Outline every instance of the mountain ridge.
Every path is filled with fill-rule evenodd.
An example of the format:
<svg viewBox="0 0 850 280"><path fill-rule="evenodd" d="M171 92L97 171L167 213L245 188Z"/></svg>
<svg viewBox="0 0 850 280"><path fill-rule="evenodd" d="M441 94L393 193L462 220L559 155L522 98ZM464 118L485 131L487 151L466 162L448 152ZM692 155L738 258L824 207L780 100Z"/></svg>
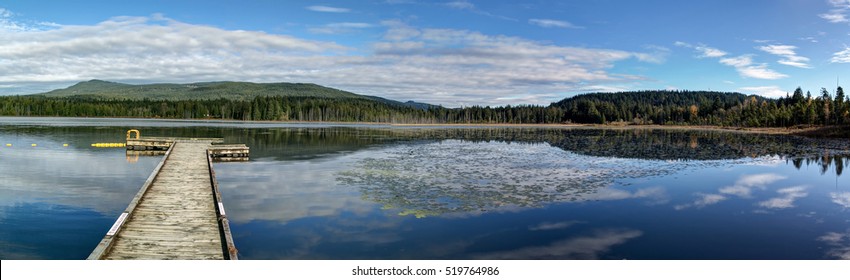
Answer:
<svg viewBox="0 0 850 280"><path fill-rule="evenodd" d="M168 83L130 84L95 79L87 81L83 81L66 88L35 94L39 96L52 97L84 97L114 100L166 100L170 101L189 100L207 100L224 99L241 101L250 100L257 97L271 97L275 96L290 97L309 97L339 99L358 99L374 101L390 105L423 109L440 106L411 101L403 102L375 96L363 95L310 83L289 83L285 82L271 83L262 83L231 81L220 81L185 83Z"/></svg>

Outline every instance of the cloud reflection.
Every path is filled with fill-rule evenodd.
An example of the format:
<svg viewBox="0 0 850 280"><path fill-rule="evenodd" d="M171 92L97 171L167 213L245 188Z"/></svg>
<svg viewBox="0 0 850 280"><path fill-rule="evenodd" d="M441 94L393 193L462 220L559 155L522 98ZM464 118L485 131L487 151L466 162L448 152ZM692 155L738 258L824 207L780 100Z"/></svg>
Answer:
<svg viewBox="0 0 850 280"><path fill-rule="evenodd" d="M763 201L759 203L759 206L766 207L764 208L778 209L790 208L795 207L793 203L798 199L808 196L805 186L796 186L794 187L784 188L777 191L782 196Z"/></svg>
<svg viewBox="0 0 850 280"><path fill-rule="evenodd" d="M555 230L564 229L580 223L586 223L583 221L565 221L563 222L544 222L528 228L532 231L551 230Z"/></svg>
<svg viewBox="0 0 850 280"><path fill-rule="evenodd" d="M725 194L733 195L745 198L751 197L753 189L764 189L767 185L780 180L786 179L787 177L779 174L769 173L762 174L744 175L736 181L734 185L724 187L719 190L720 193Z"/></svg>
<svg viewBox="0 0 850 280"><path fill-rule="evenodd" d="M134 164L127 163L123 151L94 151L71 148L48 148L52 147L61 147L61 143L43 141L39 141L39 147L33 147L4 149L0 164L0 206L8 206L24 202L45 201L54 204L94 210L102 214L117 213L125 208L158 162L160 158L146 158ZM32 140L27 138L15 140L20 142Z"/></svg>
<svg viewBox="0 0 850 280"><path fill-rule="evenodd" d="M228 216L234 223L246 223L257 220L274 221L284 223L306 217L323 217L336 216L346 213L362 216L376 207L374 203L362 199L356 191L337 186L334 174L346 166L349 158L356 155L347 155L335 159L333 164L321 159L300 161L257 161L246 163L219 163L214 166L219 182Z"/></svg>
<svg viewBox="0 0 850 280"><path fill-rule="evenodd" d="M850 192L834 192L829 194L833 202L842 206L845 208L850 208Z"/></svg>
<svg viewBox="0 0 850 280"><path fill-rule="evenodd" d="M636 199L641 199L641 198L650 200L654 204L661 204L669 202L669 198L663 187L654 187L639 189L632 192L611 187L608 188L600 189L586 197L587 200L613 200Z"/></svg>
<svg viewBox="0 0 850 280"><path fill-rule="evenodd" d="M850 260L850 231L849 229L846 233L832 232L828 232L822 236L818 237L816 240L824 242L831 247L827 252L827 256L830 257L845 260Z"/></svg>
<svg viewBox="0 0 850 280"><path fill-rule="evenodd" d="M475 256L479 259L599 259L600 255L609 251L615 246L625 243L630 240L644 235L642 231L631 229L605 229L599 230L590 235L556 241L546 246L537 246L527 247L509 251L494 252Z"/></svg>
<svg viewBox="0 0 850 280"><path fill-rule="evenodd" d="M700 198L691 203L686 204L682 204L674 206L674 209L679 210L685 209L691 207L702 208L706 206L715 204L727 199L725 196L717 194L710 194L698 193L694 194Z"/></svg>
<svg viewBox="0 0 850 280"><path fill-rule="evenodd" d="M780 174L770 173L763 173L762 174L742 175L733 185L723 187L718 190L719 194L714 194L696 193L697 199L690 203L676 205L673 209L681 210L693 207L701 208L718 203L727 199L729 195L744 198L751 198L754 190L758 189L763 190L770 184L788 178ZM779 190L779 193L784 195L784 196L761 202L760 205L769 208L786 208L793 207L793 202L797 199L808 195L803 191L802 187L793 187Z"/></svg>

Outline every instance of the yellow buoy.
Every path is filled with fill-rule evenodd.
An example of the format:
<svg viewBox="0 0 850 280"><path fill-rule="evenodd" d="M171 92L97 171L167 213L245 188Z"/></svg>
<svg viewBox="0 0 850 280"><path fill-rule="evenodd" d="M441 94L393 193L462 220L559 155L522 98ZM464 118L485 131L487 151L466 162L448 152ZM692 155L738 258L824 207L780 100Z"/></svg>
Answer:
<svg viewBox="0 0 850 280"><path fill-rule="evenodd" d="M125 147L126 144L124 143L94 143L90 145L93 147L105 148L118 147Z"/></svg>
<svg viewBox="0 0 850 280"><path fill-rule="evenodd" d="M30 145L33 147L36 147L38 145L34 143Z"/></svg>
<svg viewBox="0 0 850 280"><path fill-rule="evenodd" d="M9 143L10 144L6 144L7 147L11 147L13 145Z"/></svg>
<svg viewBox="0 0 850 280"><path fill-rule="evenodd" d="M70 145L66 143L67 144L63 144L63 147L67 147Z"/></svg>

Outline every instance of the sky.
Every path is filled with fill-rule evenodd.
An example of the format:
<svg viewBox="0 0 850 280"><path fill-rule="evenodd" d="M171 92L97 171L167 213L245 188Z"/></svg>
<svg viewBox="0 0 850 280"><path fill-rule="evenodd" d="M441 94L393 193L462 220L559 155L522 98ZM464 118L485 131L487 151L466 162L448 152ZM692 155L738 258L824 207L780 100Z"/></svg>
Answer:
<svg viewBox="0 0 850 280"><path fill-rule="evenodd" d="M44 92L93 79L130 83L185 83L214 81L288 82L311 83L402 101L412 100L451 107L479 105L489 106L528 104L545 105L580 93L665 89L730 91L774 97L784 96L799 86L817 96L823 86L833 93L837 82L844 86L850 78L850 0L815 0L683 1L669 0L623 1L404 0L314 1L239 0L56 1L0 0L0 95Z"/></svg>

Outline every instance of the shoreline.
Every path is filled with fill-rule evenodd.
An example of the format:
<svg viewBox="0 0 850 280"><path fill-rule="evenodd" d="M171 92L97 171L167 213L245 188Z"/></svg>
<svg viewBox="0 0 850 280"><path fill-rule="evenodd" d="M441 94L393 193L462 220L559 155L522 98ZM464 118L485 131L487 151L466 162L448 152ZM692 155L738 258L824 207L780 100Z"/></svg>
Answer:
<svg viewBox="0 0 850 280"><path fill-rule="evenodd" d="M519 127L542 128L577 128L600 129L625 130L634 129L654 129L677 130L695 130L718 131L767 134L780 135L792 135L800 133L813 132L824 129L836 127L837 126L816 126L796 128L772 127L761 128L739 127L707 126L702 125L698 126L678 125L626 125L594 124L508 124L504 123L484 124L464 123L466 124L386 124L397 127L492 127Z"/></svg>
<svg viewBox="0 0 850 280"><path fill-rule="evenodd" d="M693 126L687 125L634 125L612 124L531 124L497 123L425 123L421 124L413 123L360 122L336 122L330 121L326 122L304 121L266 121L244 120L214 119L185 119L151 118L113 117L70 117L36 116L23 117L19 116L0 116L0 120L5 119L27 118L36 119L52 119L123 120L180 122L240 123L269 124L326 125L357 126L355 125L407 128L451 127L466 128L476 127L489 128L563 128L627 130L632 129L696 130L753 133L779 135L796 135L812 137L843 137L850 132L850 126L817 126L775 127L732 127L697 125Z"/></svg>

